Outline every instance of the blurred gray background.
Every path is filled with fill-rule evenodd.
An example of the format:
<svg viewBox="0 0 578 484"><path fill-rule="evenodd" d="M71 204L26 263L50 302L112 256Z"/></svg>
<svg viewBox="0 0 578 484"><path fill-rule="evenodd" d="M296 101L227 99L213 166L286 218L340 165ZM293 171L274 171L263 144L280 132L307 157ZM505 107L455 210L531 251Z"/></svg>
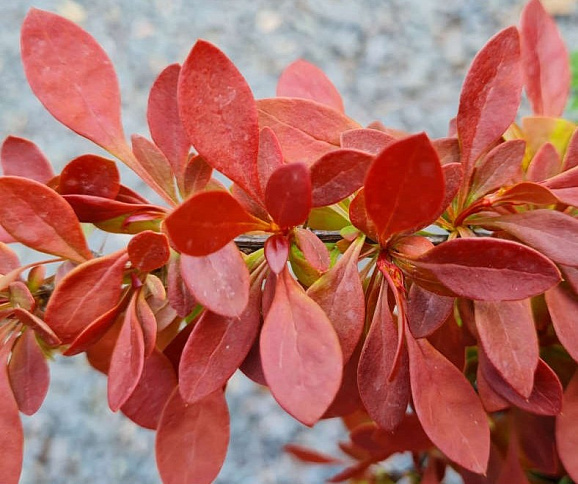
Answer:
<svg viewBox="0 0 578 484"><path fill-rule="evenodd" d="M123 97L123 114L126 133L148 134L144 115L149 88L160 70L170 63L183 61L197 37L216 43L235 63L254 90L256 98L274 96L276 79L286 65L301 56L322 68L342 93L348 114L364 124L377 119L392 127L443 136L457 109L460 87L468 66L478 49L499 29L516 23L525 1L517 0L279 0L275 1L255 0L148 0L42 0L38 1L4 0L0 3L0 138L11 134L33 139L59 169L70 159L86 152L100 153L100 149L63 128L45 111L27 86L19 58L19 27L29 7L34 6L66 16L91 33L107 51L117 69ZM71 359L58 358L51 364L52 386L43 408L34 417L23 417L27 439L22 484L159 484L154 458L154 433L138 428L120 414L112 414L107 406L105 377L88 368L82 355ZM335 471L298 465L281 451L286 442L306 443L326 451L336 450L336 441L346 435L338 421L323 422L310 431L280 410L270 396L247 381L242 375L236 375L229 386L228 395L232 417L231 447L223 469L216 482L238 484L316 484ZM556 16L570 50L578 49L577 9L576 0L550 0L544 3ZM132 188L142 188L142 184L125 169L122 180Z"/></svg>

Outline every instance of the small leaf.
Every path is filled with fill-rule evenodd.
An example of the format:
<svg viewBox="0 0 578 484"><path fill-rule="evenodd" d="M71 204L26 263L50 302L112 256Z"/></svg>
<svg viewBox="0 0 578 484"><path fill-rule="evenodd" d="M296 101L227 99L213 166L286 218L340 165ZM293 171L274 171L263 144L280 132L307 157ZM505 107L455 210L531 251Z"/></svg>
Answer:
<svg viewBox="0 0 578 484"><path fill-rule="evenodd" d="M163 483L168 484L211 484L217 476L224 462L229 441L230 418L223 391L220 389L194 404L188 405L182 399L176 387L164 408L156 435L156 461Z"/></svg>
<svg viewBox="0 0 578 484"><path fill-rule="evenodd" d="M65 166L59 177L58 188L59 192L63 195L71 194L86 195L110 199L114 199L118 194L120 186L120 175L114 161L110 160L94 155L83 155L72 160Z"/></svg>
<svg viewBox="0 0 578 484"><path fill-rule="evenodd" d="M132 238L127 247L128 256L132 266L144 272L149 272L162 267L169 262L170 254L170 250L168 238L165 234L155 232L148 230L139 233Z"/></svg>
<svg viewBox="0 0 578 484"><path fill-rule="evenodd" d="M210 183L213 170L200 155L192 157L186 166L184 173L181 190L184 198L188 198L189 196L206 189L208 184Z"/></svg>
<svg viewBox="0 0 578 484"><path fill-rule="evenodd" d="M273 395L278 402L287 412L305 425L312 426L325 413L338 391L342 377L343 360L338 338L329 320L321 308L305 294L286 269L278 276L274 298L266 317L261 334L260 351L265 377Z"/></svg>
<svg viewBox="0 0 578 484"><path fill-rule="evenodd" d="M123 130L120 119L120 94L117 78L109 58L92 36L70 21L57 15L37 9L30 9L24 21L21 32L21 42L22 58L27 79L34 93L50 113L64 125L116 155L123 152L125 146Z"/></svg>
<svg viewBox="0 0 578 484"><path fill-rule="evenodd" d="M5 275L16 269L20 268L20 262L18 257L16 253L6 244L0 242L0 274Z"/></svg>
<svg viewBox="0 0 578 484"><path fill-rule="evenodd" d="M269 224L247 213L240 203L227 192L216 191L198 193L187 200L174 210L165 220L165 227L168 234L175 247L182 253L193 256L203 256L214 252L222 248L235 237L246 232L269 229Z"/></svg>
<svg viewBox="0 0 578 484"><path fill-rule="evenodd" d="M550 205L555 204L559 201L554 191L546 187L545 184L538 184L534 182L519 182L514 185L499 191L496 195L492 196L492 205L495 207L499 205L523 205L527 204L540 205Z"/></svg>
<svg viewBox="0 0 578 484"><path fill-rule="evenodd" d="M331 107L343 113L344 109L343 101L338 91L323 71L316 66L302 59L298 59L285 68L279 79L276 90L276 95L280 97L298 98L309 99Z"/></svg>
<svg viewBox="0 0 578 484"><path fill-rule="evenodd" d="M293 231L297 245L302 252L307 262L316 270L320 272L324 272L328 270L330 266L330 257L329 252L325 244L312 232L309 230L297 228Z"/></svg>
<svg viewBox="0 0 578 484"><path fill-rule="evenodd" d="M561 170L561 160L555 148L551 143L547 142L535 154L528 167L526 174L526 178L531 181L538 182L548 179L558 174Z"/></svg>
<svg viewBox="0 0 578 484"><path fill-rule="evenodd" d="M572 291L560 283L559 285L546 291L545 296L548 309L556 334L561 343L575 361L578 361L578 326L576 323L576 315L578 315L578 296Z"/></svg>
<svg viewBox="0 0 578 484"><path fill-rule="evenodd" d="M289 254L289 243L287 237L279 234L274 234L265 241L264 252L267 262L271 270L276 274L280 274L286 266Z"/></svg>
<svg viewBox="0 0 578 484"><path fill-rule="evenodd" d="M375 129L361 128L345 131L341 134L340 141L341 147L345 149L363 151L373 155L377 155L387 147L395 142L397 138L381 131Z"/></svg>
<svg viewBox="0 0 578 484"><path fill-rule="evenodd" d="M149 305L149 303L145 297L145 292L141 286L141 289L136 292L136 302L132 310L133 313L132 317L136 319L140 325L143 336L144 346L144 352L145 358L148 358L153 352L156 347L157 339L157 333L161 330L158 326L155 314Z"/></svg>
<svg viewBox="0 0 578 484"><path fill-rule="evenodd" d="M258 174L261 191L264 195L268 181L273 172L284 164L283 153L282 155L281 147L274 131L268 127L264 127L259 134L259 150L257 164Z"/></svg>
<svg viewBox="0 0 578 484"><path fill-rule="evenodd" d="M238 317L243 313L249 299L249 272L235 244L231 242L214 253L200 257L181 255L180 262L181 275L187 287L196 301L217 314L230 317Z"/></svg>
<svg viewBox="0 0 578 484"><path fill-rule="evenodd" d="M301 163L293 163L279 167L276 171L272 173L268 181L265 192L265 205L269 213L275 222L283 229L296 226L302 224L307 218L311 205L311 180L309 170L305 164Z"/></svg>
<svg viewBox="0 0 578 484"><path fill-rule="evenodd" d="M420 338L427 337L439 328L447 319L453 311L454 303L454 298L442 296L432 293L422 288L414 283L409 290L408 299L408 321L410 330L415 338Z"/></svg>
<svg viewBox="0 0 578 484"><path fill-rule="evenodd" d="M186 285L181 271L180 262L180 256L178 254L171 258L168 265L167 286L167 294L170 304L175 310L180 317L184 318L191 312L196 304L196 302Z"/></svg>
<svg viewBox="0 0 578 484"><path fill-rule="evenodd" d="M574 206L578 206L578 166L577 166L555 176L543 182L543 186L546 187L563 203Z"/></svg>
<svg viewBox="0 0 578 484"><path fill-rule="evenodd" d="M564 392L564 394L561 413L556 417L556 443L559 456L567 472L573 480L578 481L578 372L576 372Z"/></svg>
<svg viewBox="0 0 578 484"><path fill-rule="evenodd" d="M33 142L26 139L13 136L8 136L3 142L0 153L0 162L4 176L17 176L31 179L39 182L45 184L55 176L50 162L40 150Z"/></svg>
<svg viewBox="0 0 578 484"><path fill-rule="evenodd" d="M297 459L301 462L307 463L324 464L337 464L342 462L338 459L333 457L308 448L295 444L286 444L283 448L284 451L288 453L293 457Z"/></svg>
<svg viewBox="0 0 578 484"><path fill-rule="evenodd" d="M45 185L35 181L18 177L0 177L0 223L15 239L33 249L66 258L76 262L82 262L92 257L79 223L73 211L63 198Z"/></svg>

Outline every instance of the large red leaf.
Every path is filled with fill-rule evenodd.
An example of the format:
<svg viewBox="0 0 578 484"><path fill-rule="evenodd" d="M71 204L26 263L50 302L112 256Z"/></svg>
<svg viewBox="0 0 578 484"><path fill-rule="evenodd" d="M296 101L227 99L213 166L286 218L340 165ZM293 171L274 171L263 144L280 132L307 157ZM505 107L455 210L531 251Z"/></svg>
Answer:
<svg viewBox="0 0 578 484"><path fill-rule="evenodd" d="M545 292L545 297L548 308L557 337L573 359L578 362L578 326L577 322L578 308L578 296L572 291L560 283L559 285Z"/></svg>
<svg viewBox="0 0 578 484"><path fill-rule="evenodd" d="M415 338L422 338L428 336L438 329L448 318L453 311L454 303L454 298L442 296L428 291L413 283L409 291L408 298L408 321L410 330Z"/></svg>
<svg viewBox="0 0 578 484"><path fill-rule="evenodd" d="M79 134L117 155L123 151L125 143L120 117L120 94L117 78L109 58L92 36L70 21L57 15L37 9L31 9L25 19L21 31L21 49L24 68L28 81L35 94L51 114L62 123Z"/></svg>
<svg viewBox="0 0 578 484"><path fill-rule="evenodd" d="M476 393L470 384L456 367L448 361L425 339L416 340L406 331L409 356L411 385L414 407L425 432L432 441L448 458L467 469L478 474L485 473L489 457L490 447L490 434L486 414Z"/></svg>
<svg viewBox="0 0 578 484"><path fill-rule="evenodd" d="M187 162L190 144L179 114L177 99L178 82L181 68L179 64L172 64L165 68L156 79L150 91L147 108L147 119L152 138L156 144L165 155L170 163L173 171L178 180L182 180Z"/></svg>
<svg viewBox="0 0 578 484"><path fill-rule="evenodd" d="M560 117L563 113L570 90L571 78L569 55L562 38L553 19L549 16L539 0L530 0L527 4L522 13L520 25L520 32L522 52L522 57L525 79L525 89L535 114L556 117Z"/></svg>
<svg viewBox="0 0 578 484"><path fill-rule="evenodd" d="M392 432L401 422L405 415L410 396L410 389L408 355L404 345L398 362L395 361L398 342L398 330L395 324L389 307L387 293L390 287L384 282L381 286L380 292L370 329L365 341L359 362L358 371L358 382L359 392L364 405L370 417L379 427ZM398 365L395 374L391 376L394 364Z"/></svg>
<svg viewBox="0 0 578 484"><path fill-rule="evenodd" d="M401 139L389 146L378 155L367 172L364 191L367 213L377 227L379 240L384 245L393 234L415 230L432 223L440 212L445 190L444 177L437 153L424 133Z"/></svg>
<svg viewBox="0 0 578 484"><path fill-rule="evenodd" d="M344 108L343 101L338 91L321 69L314 65L302 59L298 59L285 68L279 79L276 90L276 95L280 97L302 98L312 100L329 106L339 111L344 112Z"/></svg>
<svg viewBox="0 0 578 484"><path fill-rule="evenodd" d="M474 59L464 82L460 98L457 120L457 131L461 143L462 159L464 166L464 182L468 183L476 160L495 142L499 139L514 120L519 106L523 81L520 63L520 44L518 32L515 27L509 27L491 38Z"/></svg>
<svg viewBox="0 0 578 484"><path fill-rule="evenodd" d="M424 285L426 289L442 289L436 283L445 287L451 294L477 300L518 300L540 294L560 282L560 273L552 262L535 250L511 241L487 238L467 238L448 241L433 248L421 256L411 261L417 267L417 271L411 275L417 283Z"/></svg>
<svg viewBox="0 0 578 484"><path fill-rule="evenodd" d="M180 252L193 256L203 256L221 249L235 237L246 232L269 229L269 224L249 214L236 199L226 192L221 191L200 192L187 200L173 211L165 220L165 227L172 242Z"/></svg>
<svg viewBox="0 0 578 484"><path fill-rule="evenodd" d="M358 269L359 255L365 239L361 237L354 241L343 255L332 268L320 277L307 291L307 295L321 307L331 322L339 338L342 350L344 363L348 361L355 349L363 331L365 316L365 301L363 289Z"/></svg>
<svg viewBox="0 0 578 484"><path fill-rule="evenodd" d="M275 294L261 333L260 351L264 374L273 395L280 405L290 414L305 425L312 426L324 414L336 395L342 379L343 358L338 338L331 323L322 309L310 298L306 295L292 277L286 268L277 278Z"/></svg>
<svg viewBox="0 0 578 484"><path fill-rule="evenodd" d="M566 470L573 480L578 481L578 372L576 372L565 390L563 400L561 413L556 417L556 442L558 450L558 454Z"/></svg>
<svg viewBox="0 0 578 484"><path fill-rule="evenodd" d="M249 273L247 267L234 243L231 242L217 251L206 256L198 257L181 254L180 265L181 275L186 285L197 302L203 305L211 311L224 316L237 317L241 315L246 308L249 298Z"/></svg>
<svg viewBox="0 0 578 484"><path fill-rule="evenodd" d="M113 254L89 261L75 268L65 276L56 287L47 305L45 316L45 321L59 337L63 343L70 343L87 327L95 320L114 307L120 299L123 274L127 259L124 250Z"/></svg>
<svg viewBox="0 0 578 484"><path fill-rule="evenodd" d="M148 230L135 235L130 241L127 247L127 252L132 266L144 272L149 272L162 267L169 262L170 254L170 248L168 239L165 234L155 232Z"/></svg>
<svg viewBox="0 0 578 484"><path fill-rule="evenodd" d="M46 183L53 178L54 174L52 167L49 161L36 145L32 142L26 139L12 136L8 136L3 142L0 153L0 162L4 176L18 176L35 180L41 183Z"/></svg>
<svg viewBox="0 0 578 484"><path fill-rule="evenodd" d="M77 218L72 209L60 195L41 183L28 179L17 177L0 177L0 225L18 241L36 250L56 255L77 262L82 262L93 257L89 249Z"/></svg>
<svg viewBox="0 0 578 484"><path fill-rule="evenodd" d="M559 211L544 209L537 209L490 219L489 225L508 232L524 243L534 248L555 262L571 266L578 266L578 219Z"/></svg>
<svg viewBox="0 0 578 484"><path fill-rule="evenodd" d="M3 344L0 348L0 447L2 454L0 461L0 474L3 483L10 484L18 484L22 468L24 437L17 404L12 392L7 367L9 354L12 346L11 341L4 341L5 333L0 332L0 340Z"/></svg>
<svg viewBox="0 0 578 484"><path fill-rule="evenodd" d="M479 341L492 364L501 375L520 395L527 397L531 394L534 383L534 375L539 359L539 347L529 298L518 301L475 301L475 320Z"/></svg>
<svg viewBox="0 0 578 484"><path fill-rule="evenodd" d="M257 101L259 116L259 124L261 128L268 126L274 131L280 143L286 162L303 162L310 166L315 161L328 152L340 148L340 136L342 132L360 127L357 123L338 111L322 104L307 99L271 98Z"/></svg>
<svg viewBox="0 0 578 484"><path fill-rule="evenodd" d="M250 88L241 74L230 60L216 47L207 41L199 40L194 46L182 67L179 79L178 92L178 101L181 117L190 141L196 149L212 167L218 170L240 186L243 190L257 198L259 194L259 182L257 170L259 135L257 108Z"/></svg>
<svg viewBox="0 0 578 484"><path fill-rule="evenodd" d="M211 484L217 476L225 459L229 441L230 423L229 414L223 391L220 389L194 404L188 404L183 400L177 387L164 408L158 428L156 439L156 461L163 483L168 484Z"/></svg>
<svg viewBox="0 0 578 484"><path fill-rule="evenodd" d="M11 358L8 367L10 382L16 401L21 412L27 415L33 415L40 408L47 394L50 378L48 364L44 355L36 340L34 332L28 328L22 334L13 346Z"/></svg>

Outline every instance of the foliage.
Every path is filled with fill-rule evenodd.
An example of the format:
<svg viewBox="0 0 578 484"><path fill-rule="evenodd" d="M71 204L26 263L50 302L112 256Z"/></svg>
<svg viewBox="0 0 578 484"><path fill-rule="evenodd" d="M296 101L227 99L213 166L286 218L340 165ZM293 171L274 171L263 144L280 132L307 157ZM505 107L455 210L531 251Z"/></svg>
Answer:
<svg viewBox="0 0 578 484"><path fill-rule="evenodd" d="M376 464L398 452L411 451L416 466L409 476L423 483L439 483L448 465L461 474L466 483L549 482L578 478L578 208L578 132L575 124L560 118L567 102L571 79L568 54L554 23L537 0L529 0L519 28L511 27L495 35L475 57L463 86L458 112L446 139L388 129L378 122L364 128L347 116L339 93L320 69L300 59L283 71L275 98L255 100L245 80L225 54L208 42L199 39L183 64L166 67L151 88L147 114L152 140L135 134L128 145L121 125L119 85L108 57L93 38L71 22L48 12L31 9L22 26L22 56L27 77L36 96L61 123L97 144L136 172L165 202L153 204L121 183L116 162L93 154L76 157L57 176L36 144L10 135L1 148L0 221L0 477L7 484L19 481L23 441L19 412L30 415L40 408L49 384L47 358L58 351L68 356L84 352L94 368L108 375L108 405L144 427L157 430L156 457L163 483L210 483L219 473L229 441L229 415L224 395L228 379L239 367L249 378L268 387L282 409L309 427L323 418L342 418L351 434L339 447L351 460L330 482L390 482ZM134 234L126 248L108 255L93 254L83 229L88 224L106 232ZM53 258L23 266L8 244L18 241ZM286 450L305 463L332 464L342 461L292 444ZM523 88L534 114L515 122ZM245 253L238 250L239 237L265 243ZM217 170L234 183L229 190L211 176ZM445 233L442 242L427 231L432 224Z"/></svg>

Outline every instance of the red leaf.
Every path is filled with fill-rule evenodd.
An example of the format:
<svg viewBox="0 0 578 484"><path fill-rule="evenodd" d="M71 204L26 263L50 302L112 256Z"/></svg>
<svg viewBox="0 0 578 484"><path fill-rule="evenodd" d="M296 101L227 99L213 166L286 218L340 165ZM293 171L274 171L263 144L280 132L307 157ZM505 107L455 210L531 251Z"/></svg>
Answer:
<svg viewBox="0 0 578 484"><path fill-rule="evenodd" d="M168 399L171 395L177 384L177 380L175 372L171 363L165 355L156 349L149 357L145 360L142 375L133 393L120 409L130 419L142 427L154 430L158 427L162 411Z"/></svg>
<svg viewBox="0 0 578 484"><path fill-rule="evenodd" d="M396 363L396 352L398 344L398 329L395 324L389 307L387 294L389 289L388 284L382 283L378 301L368 334L365 341L358 366L358 383L360 395L366 410L371 418L382 429L392 431L396 429L403 419L405 415L410 396L410 390L408 356L405 346L402 347L401 354ZM398 370L392 375L394 363Z"/></svg>
<svg viewBox="0 0 578 484"><path fill-rule="evenodd" d="M397 138L381 131L375 129L361 128L345 131L341 134L340 141L341 147L345 149L358 150L374 155L377 155L387 147L395 142Z"/></svg>
<svg viewBox="0 0 578 484"><path fill-rule="evenodd" d="M259 138L258 114L253 95L244 78L231 61L216 47L207 41L199 40L194 46L182 67L178 87L178 102L182 121L190 140L195 148L211 166L224 174L248 193L258 198L259 194L259 180L257 170L257 162Z"/></svg>
<svg viewBox="0 0 578 484"><path fill-rule="evenodd" d="M70 21L57 15L37 9L31 9L24 20L21 32L21 44L22 58L27 79L34 93L50 113L58 120L69 128L115 154L122 153L125 145L123 131L120 119L120 94L117 78L109 58L92 36Z"/></svg>
<svg viewBox="0 0 578 484"><path fill-rule="evenodd" d="M271 236L265 241L264 252L267 262L271 270L276 274L281 273L286 266L289 253L289 243L287 237L279 234L276 234Z"/></svg>
<svg viewBox="0 0 578 484"><path fill-rule="evenodd" d="M543 416L535 415L517 410L511 414L514 419L515 430L518 435L521 456L524 456L525 468L531 467L535 471L549 475L561 474L561 465L556 446L556 418L552 416ZM509 482L518 482L514 480Z"/></svg>
<svg viewBox="0 0 578 484"><path fill-rule="evenodd" d="M311 167L312 201L314 207L331 205L338 202L352 194L362 186L368 169L374 158L371 154L360 151L342 149L327 153L314 163Z"/></svg>
<svg viewBox="0 0 578 484"><path fill-rule="evenodd" d="M232 317L240 316L246 308L249 297L249 272L235 244L231 242L216 252L206 256L200 257L181 255L180 265L182 278L196 301L215 313L225 316Z"/></svg>
<svg viewBox="0 0 578 484"><path fill-rule="evenodd" d="M566 146L566 150L564 154L562 166L562 172L566 171L578 166L578 130L574 130L572 135Z"/></svg>
<svg viewBox="0 0 578 484"><path fill-rule="evenodd" d="M6 275L10 272L19 268L20 264L19 259L16 253L7 245L1 242L0 243L0 274Z"/></svg>
<svg viewBox="0 0 578 484"><path fill-rule="evenodd" d="M277 279L275 296L266 318L261 334L261 358L265 377L273 395L278 402L287 412L305 425L312 426L324 413L332 402L339 388L342 377L343 360L338 338L332 325L322 309L304 293L286 268Z"/></svg>
<svg viewBox="0 0 578 484"><path fill-rule="evenodd" d="M170 304L175 310L180 318L184 318L191 312L196 304L195 300L186 286L182 274L180 264L180 255L177 255L170 260L168 265L167 286L167 294Z"/></svg>
<svg viewBox="0 0 578 484"><path fill-rule="evenodd" d="M278 167L271 175L268 181L265 192L265 205L269 213L275 222L283 229L299 225L306 220L311 208L312 198L312 191L310 173L308 167L303 163L294 163Z"/></svg>
<svg viewBox="0 0 578 484"><path fill-rule="evenodd" d="M88 325L114 307L120 299L123 274L127 258L123 250L113 254L89 261L75 268L65 276L55 288L46 308L45 321L59 337L63 343L71 343Z"/></svg>
<svg viewBox="0 0 578 484"><path fill-rule="evenodd" d="M520 63L520 42L516 27L509 27L491 38L474 59L464 82L461 94L457 118L457 131L461 143L462 159L464 166L464 181L468 183L476 160L491 146L498 140L514 120L519 106L523 81Z"/></svg>
<svg viewBox="0 0 578 484"><path fill-rule="evenodd" d="M366 208L365 195L365 190L362 188L357 194L351 202L349 208L349 216L352 225L359 229L363 233L368 236L371 240L378 241L377 227L368 216Z"/></svg>
<svg viewBox="0 0 578 484"><path fill-rule="evenodd" d="M340 147L340 136L342 132L360 127L357 123L338 111L324 105L306 99L270 98L257 101L259 116L259 124L261 128L268 126L274 131L281 145L285 161L289 163L296 162L303 162L309 166L323 155Z"/></svg>
<svg viewBox="0 0 578 484"><path fill-rule="evenodd" d="M561 413L556 417L556 442L559 456L567 472L573 480L578 481L578 372L576 372L566 389L564 394Z"/></svg>
<svg viewBox="0 0 578 484"><path fill-rule="evenodd" d="M531 181L538 182L548 179L558 174L561 170L561 160L554 146L548 142L543 145L535 154L528 167L526 174L526 178Z"/></svg>
<svg viewBox="0 0 578 484"><path fill-rule="evenodd" d="M447 319L453 311L454 303L454 298L442 296L432 293L422 288L414 283L409 290L408 301L408 321L410 330L415 338L420 338L427 337L439 328Z"/></svg>
<svg viewBox="0 0 578 484"><path fill-rule="evenodd" d="M157 332L161 330L158 326L155 314L149 305L145 296L144 290L140 289L137 293L133 316L138 322L141 328L143 335L145 359L149 357L155 349L157 340Z"/></svg>
<svg viewBox="0 0 578 484"><path fill-rule="evenodd" d="M246 232L269 229L269 224L247 213L240 203L227 192L217 191L199 193L191 197L174 210L165 220L165 228L172 242L179 251L185 254L193 256L203 256L221 249L235 237Z"/></svg>
<svg viewBox="0 0 578 484"><path fill-rule="evenodd" d="M178 81L181 68L179 64L172 64L165 68L156 79L149 94L147 110L147 119L152 138L156 144L165 155L170 163L173 171L178 180L182 180L187 162L190 145L189 140L179 115L177 96Z"/></svg>
<svg viewBox="0 0 578 484"><path fill-rule="evenodd" d="M76 195L63 195L63 197L72 208L80 221L93 223L104 222L118 217L131 215L136 216L142 214L147 214L154 218L161 219L166 215L166 210L161 207L147 204L125 203L120 201L86 195Z"/></svg>
<svg viewBox="0 0 578 484"><path fill-rule="evenodd" d="M86 195L111 199L115 199L118 194L120 186L120 175L118 170L114 161L103 158L99 156L89 154L78 157L69 162L64 168L60 175L58 184L59 192L63 195L73 194L82 195Z"/></svg>
<svg viewBox="0 0 578 484"><path fill-rule="evenodd" d="M12 353L8 369L11 386L20 411L27 415L32 415L38 411L46 396L48 390L50 379L48 364L44 355L37 342L33 331L29 330L25 330L15 343L12 349Z"/></svg>
<svg viewBox="0 0 578 484"><path fill-rule="evenodd" d="M18 410L18 406L12 392L7 367L11 346L11 341L4 341L5 334L0 334L0 340L3 344L0 348L0 447L2 450L2 457L0 460L0 474L4 484L18 484L22 468L24 439L23 431Z"/></svg>
<svg viewBox="0 0 578 484"><path fill-rule="evenodd" d="M3 142L0 153L0 162L5 176L17 176L31 179L39 182L45 184L55 176L50 162L34 143L26 139L12 136L8 136Z"/></svg>
<svg viewBox="0 0 578 484"><path fill-rule="evenodd" d="M211 179L213 170L200 155L198 155L191 158L184 171L184 178L182 182L182 188L181 188L183 197L186 198L198 192L205 190Z"/></svg>
<svg viewBox="0 0 578 484"><path fill-rule="evenodd" d="M438 217L442 215L458 193L462 183L463 177L463 168L461 163L447 163L442 166L443 175L445 183L445 194L438 213Z"/></svg>
<svg viewBox="0 0 578 484"><path fill-rule="evenodd" d="M359 255L365 239L361 237L354 241L343 255L331 269L320 277L307 291L307 295L321 307L329 319L338 336L342 350L344 363L348 361L355 349L362 334L365 320L365 301L363 289L358 269Z"/></svg>
<svg viewBox="0 0 578 484"><path fill-rule="evenodd" d="M546 187L563 203L574 206L578 206L578 166L577 166L555 176L542 183Z"/></svg>
<svg viewBox="0 0 578 484"><path fill-rule="evenodd" d="M526 92L535 114L545 116L560 117L564 110L570 89L571 79L570 64L567 50L555 23L538 0L530 0L522 12L520 27L523 66L524 70Z"/></svg>
<svg viewBox="0 0 578 484"><path fill-rule="evenodd" d="M130 241L127 247L128 256L132 266L144 272L149 272L162 267L169 262L170 254L170 250L168 238L165 234L155 232L148 230L135 235Z"/></svg>
<svg viewBox="0 0 578 484"><path fill-rule="evenodd" d="M249 352L256 338L260 325L260 302L262 277L252 285L249 303L243 313L238 317L226 317L207 311L202 315L196 324L183 350L179 366L179 387L181 395L187 403L193 404L222 387L239 367Z"/></svg>
<svg viewBox="0 0 578 484"><path fill-rule="evenodd" d="M517 205L524 204L549 205L557 203L558 199L554 191L548 188L542 184L538 184L534 182L521 182L499 191L496 195L492 196L492 205L495 206L506 204L507 205L513 204Z"/></svg>
<svg viewBox="0 0 578 484"><path fill-rule="evenodd" d="M548 308L556 334L561 343L575 361L578 361L578 326L576 323L576 316L578 313L578 296L560 283L559 285L545 292L545 297Z"/></svg>
<svg viewBox="0 0 578 484"><path fill-rule="evenodd" d="M451 460L471 471L480 474L485 473L489 457L490 447L490 434L486 414L474 390L459 370L448 361L424 339L416 340L407 332L407 341L409 354L411 386L415 410L426 433L435 445Z"/></svg>
<svg viewBox="0 0 578 484"><path fill-rule="evenodd" d="M518 441L518 438L515 434L510 436L510 440L505 461L503 465L498 479L496 484L509 484L513 483L520 484L530 484L520 462L520 453Z"/></svg>
<svg viewBox="0 0 578 484"><path fill-rule="evenodd" d="M411 275L417 283L432 282L442 284L451 294L477 300L517 300L538 295L560 282L560 273L552 262L535 250L511 241L486 238L467 238L448 241L435 247L418 258L411 261L420 272Z"/></svg>
<svg viewBox="0 0 578 484"><path fill-rule="evenodd" d="M297 228L293 231L297 245L302 252L307 262L316 270L320 272L324 272L328 270L330 266L330 257L328 249L322 241L312 232L305 229Z"/></svg>
<svg viewBox="0 0 578 484"><path fill-rule="evenodd" d="M282 166L284 162L280 144L273 130L268 127L264 127L259 134L259 150L257 164L258 174L261 191L264 195L266 189L267 183L270 177L275 170Z"/></svg>
<svg viewBox="0 0 578 484"><path fill-rule="evenodd" d="M539 359L539 347L529 299L517 301L475 301L475 321L480 343L492 364L504 379L523 397L530 397L534 383L534 375Z"/></svg>
<svg viewBox="0 0 578 484"><path fill-rule="evenodd" d="M141 377L144 368L145 350L143 331L137 318L135 307L137 295L135 292L127 309L122 326L112 353L108 375L108 400L110 409L115 412L125 404L135 389Z"/></svg>
<svg viewBox="0 0 578 484"><path fill-rule="evenodd" d="M333 108L344 113L344 108L343 101L338 91L323 71L316 66L302 59L298 59L289 65L282 73L277 84L276 95L280 97L300 98L313 100Z"/></svg>
<svg viewBox="0 0 578 484"><path fill-rule="evenodd" d="M92 257L78 221L73 211L63 198L45 185L35 181L18 177L0 177L0 223L8 233L20 242L38 251L52 254L78 262L82 262Z"/></svg>
<svg viewBox="0 0 578 484"><path fill-rule="evenodd" d="M443 172L436 152L425 134L418 134L401 140L389 146L379 154L367 172L364 191L367 213L378 229L379 242L383 244L394 234L412 231L427 225L435 219L440 212L445 190Z"/></svg>
<svg viewBox="0 0 578 484"><path fill-rule="evenodd" d="M211 484L218 474L225 459L229 440L230 419L223 391L220 389L195 404L187 404L183 401L177 387L167 403L163 411L157 432L156 441L156 456L157 464L163 483L168 484Z"/></svg>
<svg viewBox="0 0 578 484"><path fill-rule="evenodd" d="M336 464L341 463L341 460L326 454L321 453L317 451L295 444L286 444L283 449L286 452L290 454L301 462L305 463L326 464Z"/></svg>
<svg viewBox="0 0 578 484"><path fill-rule="evenodd" d="M572 266L578 266L578 219L562 212L546 209L537 209L490 219L489 226L496 227L513 235L522 242L536 249L554 262Z"/></svg>

